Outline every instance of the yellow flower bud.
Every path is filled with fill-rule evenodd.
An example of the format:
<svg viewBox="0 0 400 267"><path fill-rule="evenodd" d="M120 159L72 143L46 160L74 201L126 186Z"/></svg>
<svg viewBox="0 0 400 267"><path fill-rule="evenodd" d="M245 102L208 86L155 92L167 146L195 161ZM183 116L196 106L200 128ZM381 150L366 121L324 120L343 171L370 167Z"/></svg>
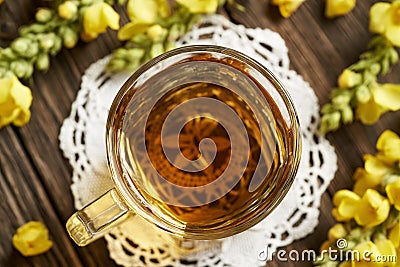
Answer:
<svg viewBox="0 0 400 267"><path fill-rule="evenodd" d="M48 231L44 224L40 222L32 221L22 226L17 229L16 233L13 237L13 244L16 249L24 256L32 256L40 254L45 252L49 250L52 246L52 241L48 240Z"/></svg>
<svg viewBox="0 0 400 267"><path fill-rule="evenodd" d="M325 12L325 16L329 18L331 18L347 14L348 13L354 8L356 4L356 0L327 0L326 3Z"/></svg>
<svg viewBox="0 0 400 267"><path fill-rule="evenodd" d="M367 189L357 207L356 212L354 218L357 223L362 226L367 226L372 227L380 224L387 219L390 209L390 204L388 200L384 197L379 194L376 190L372 189Z"/></svg>
<svg viewBox="0 0 400 267"><path fill-rule="evenodd" d="M335 241L338 239L342 238L347 235L347 231L342 223L337 223L329 229L328 234L328 239L331 241Z"/></svg>
<svg viewBox="0 0 400 267"><path fill-rule="evenodd" d="M147 34L151 40L157 40L161 37L166 34L166 29L157 24L155 24L147 29Z"/></svg>
<svg viewBox="0 0 400 267"><path fill-rule="evenodd" d="M194 14L209 13L215 13L218 7L218 0L177 0L177 3L187 8L190 12Z"/></svg>
<svg viewBox="0 0 400 267"><path fill-rule="evenodd" d="M78 11L78 8L76 4L72 1L66 1L64 2L58 6L58 15L62 18L67 20L71 19L75 17Z"/></svg>
<svg viewBox="0 0 400 267"><path fill-rule="evenodd" d="M352 71L348 69L345 69L339 76L337 82L339 87L342 88L350 88L360 84L362 81L362 75L358 73Z"/></svg>
<svg viewBox="0 0 400 267"><path fill-rule="evenodd" d="M299 7L305 0L273 0L272 3L273 5L277 5L279 9L281 15L285 18L287 18L291 16Z"/></svg>

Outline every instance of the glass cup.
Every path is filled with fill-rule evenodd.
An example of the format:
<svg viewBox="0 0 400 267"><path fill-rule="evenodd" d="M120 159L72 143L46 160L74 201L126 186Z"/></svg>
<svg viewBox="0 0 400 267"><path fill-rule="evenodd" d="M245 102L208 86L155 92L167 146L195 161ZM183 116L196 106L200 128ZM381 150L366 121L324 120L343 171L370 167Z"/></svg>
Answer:
<svg viewBox="0 0 400 267"><path fill-rule="evenodd" d="M67 222L67 231L77 244L83 246L102 236L111 228L133 215L141 217L178 239L185 240L212 240L231 236L252 227L266 217L282 200L292 184L299 165L301 150L301 139L297 115L292 101L288 93L272 72L251 58L237 51L223 47L209 45L184 46L160 55L138 69L126 82L119 91L112 104L107 121L106 141L108 164L115 187L71 216Z"/></svg>

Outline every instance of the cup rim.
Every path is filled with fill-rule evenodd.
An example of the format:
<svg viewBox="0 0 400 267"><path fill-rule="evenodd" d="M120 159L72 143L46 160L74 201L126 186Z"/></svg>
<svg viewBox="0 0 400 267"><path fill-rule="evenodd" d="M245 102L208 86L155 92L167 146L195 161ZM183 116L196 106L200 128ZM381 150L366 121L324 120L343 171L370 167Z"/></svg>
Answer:
<svg viewBox="0 0 400 267"><path fill-rule="evenodd" d="M107 159L112 178L116 189L121 196L134 212L149 222L174 235L183 236L186 238L203 240L224 238L241 232L255 225L265 218L275 209L287 194L294 181L299 166L301 153L301 137L299 121L293 102L288 91L271 70L261 64L254 59L240 52L230 48L214 45L187 45L169 51L154 58L140 67L131 75L118 92L112 103L107 120L106 141ZM234 229L230 229L225 225L220 225L214 228L206 229L208 231L192 229L182 229L163 219L148 210L150 204L137 196L132 196L132 188L128 188L118 170L118 161L113 152L115 148L114 135L113 127L115 115L118 108L121 104L126 94L131 88L133 83L151 68L156 65L168 59L184 54L189 54L191 53L215 53L234 58L242 62L256 70L261 75L269 80L282 99L289 114L289 118L291 125L292 142L293 160L284 183L284 187L280 189L279 193L277 198L273 199L271 203L260 212L243 223L238 224Z"/></svg>

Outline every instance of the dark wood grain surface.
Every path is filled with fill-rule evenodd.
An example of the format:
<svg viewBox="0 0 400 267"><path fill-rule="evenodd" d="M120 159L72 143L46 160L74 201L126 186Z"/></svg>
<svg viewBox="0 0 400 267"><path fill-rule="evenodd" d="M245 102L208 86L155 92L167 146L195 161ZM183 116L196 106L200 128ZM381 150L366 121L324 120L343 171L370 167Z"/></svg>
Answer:
<svg viewBox="0 0 400 267"><path fill-rule="evenodd" d="M32 118L26 126L19 128L11 126L0 129L0 266L116 266L109 257L104 240L99 240L84 248L77 247L69 238L64 226L66 220L74 211L72 195L70 190L71 178L71 168L59 149L58 136L60 127L63 121L69 114L71 105L80 86L81 76L90 64L103 57L119 46L115 32L109 32L90 44L82 43L72 50L64 50L51 60L51 69L46 73L35 73L32 81L26 81L33 93ZM264 0L239 0L247 9L247 13L241 13L231 7L220 11L234 22L242 24L248 27L267 27L279 33L288 45L292 69L298 72L314 89L321 105L327 102L330 89L335 85L338 74L347 66L353 63L364 50L371 35L368 31L368 9L375 1L370 0L358 1L355 10L346 16L331 20L326 19L323 14L324 0L307 0L294 15L288 19L281 18L276 8ZM327 230L334 222L330 212L332 207L331 196L337 189L352 187L351 177L355 168L362 165L362 154L375 152L374 145L379 134L387 128L400 132L400 113L385 114L378 123L372 126L365 126L359 123L348 125L327 136L335 148L338 158L338 170L326 193L322 196L320 221L315 231L304 239L297 241L284 249L317 249L326 237ZM54 245L50 251L39 256L24 258L12 246L12 235L19 226L31 220L43 221L48 226ZM0 46L6 46L18 27L31 21L34 15L34 9L44 2L29 0L6 0L0 7L0 21L2 28L0 39ZM268 262L268 266L312 266L311 262L280 262L276 261ZM400 65L384 78L386 82L400 83Z"/></svg>

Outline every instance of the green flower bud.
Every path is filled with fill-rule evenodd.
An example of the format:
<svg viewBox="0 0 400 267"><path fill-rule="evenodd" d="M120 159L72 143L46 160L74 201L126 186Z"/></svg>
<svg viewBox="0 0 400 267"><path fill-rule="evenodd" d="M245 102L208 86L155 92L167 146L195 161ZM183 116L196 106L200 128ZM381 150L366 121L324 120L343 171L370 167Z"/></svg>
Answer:
<svg viewBox="0 0 400 267"><path fill-rule="evenodd" d="M132 61L139 60L144 56L145 52L145 50L140 48L134 48L126 50L126 53L125 57L128 61Z"/></svg>
<svg viewBox="0 0 400 267"><path fill-rule="evenodd" d="M164 52L164 48L162 43L154 43L151 47L150 52L150 56L153 58L163 53Z"/></svg>
<svg viewBox="0 0 400 267"><path fill-rule="evenodd" d="M337 111L332 113L327 114L322 117L320 126L320 130L322 134L338 129L340 125L341 115L341 113Z"/></svg>
<svg viewBox="0 0 400 267"><path fill-rule="evenodd" d="M121 48L117 49L113 52L113 58L116 58L123 59L127 57L127 49Z"/></svg>
<svg viewBox="0 0 400 267"><path fill-rule="evenodd" d="M48 25L35 23L28 26L22 27L20 30L20 35L22 36L26 36L26 34L31 33L43 33L47 31L48 29Z"/></svg>
<svg viewBox="0 0 400 267"><path fill-rule="evenodd" d="M49 9L45 8L41 8L36 12L35 17L38 22L40 22L44 23L50 21L53 16L53 12Z"/></svg>
<svg viewBox="0 0 400 267"><path fill-rule="evenodd" d="M346 91L340 90L340 92L332 97L332 102L334 105L340 107L338 106L348 105L351 99L351 92L347 90Z"/></svg>
<svg viewBox="0 0 400 267"><path fill-rule="evenodd" d="M92 0L82 0L80 1L82 5L88 6L92 4L94 1Z"/></svg>
<svg viewBox="0 0 400 267"><path fill-rule="evenodd" d="M8 48L1 49L0 52L0 59L5 60L14 60L18 58L17 54L13 51L14 50L10 48L12 47L6 47Z"/></svg>
<svg viewBox="0 0 400 267"><path fill-rule="evenodd" d="M142 46L149 46L151 43L151 41L146 34L136 34L136 35L132 37L131 41L134 43L138 44Z"/></svg>
<svg viewBox="0 0 400 267"><path fill-rule="evenodd" d="M0 78L4 78L7 74L9 72L8 68L2 67L0 67Z"/></svg>
<svg viewBox="0 0 400 267"><path fill-rule="evenodd" d="M126 61L122 59L116 58L112 58L114 59L111 59L107 66L107 69L110 71L118 71L122 70L126 68Z"/></svg>
<svg viewBox="0 0 400 267"><path fill-rule="evenodd" d="M397 63L399 59L399 55L395 48L391 48L389 51L389 58L392 65L396 64Z"/></svg>
<svg viewBox="0 0 400 267"><path fill-rule="evenodd" d="M69 27L65 27L65 29L62 34L63 41L63 45L67 48L72 48L77 44L79 37L77 33L70 28Z"/></svg>
<svg viewBox="0 0 400 267"><path fill-rule="evenodd" d="M43 71L47 71L49 67L50 63L50 58L48 54L46 53L42 53L38 55L36 62L36 68L39 70Z"/></svg>
<svg viewBox="0 0 400 267"><path fill-rule="evenodd" d="M361 85L356 89L356 93L355 93L357 101L361 103L365 103L369 101L371 97L371 93L367 86L365 85Z"/></svg>
<svg viewBox="0 0 400 267"><path fill-rule="evenodd" d="M376 76L377 75L378 75L381 69L381 68L380 64L376 63L374 63L370 66L369 70L372 74Z"/></svg>
<svg viewBox="0 0 400 267"><path fill-rule="evenodd" d="M54 46L55 42L55 34L53 33L46 33L48 34L44 34L40 36L39 35L40 48L46 52L48 51Z"/></svg>
<svg viewBox="0 0 400 267"><path fill-rule="evenodd" d="M58 36L54 35L54 44L52 48L50 50L50 54L54 56L55 55L60 51L63 45L63 39Z"/></svg>
<svg viewBox="0 0 400 267"><path fill-rule="evenodd" d="M382 59L381 64L381 71L382 75L388 74L386 73L389 71L390 65L390 61L389 56L385 55L386 56Z"/></svg>
<svg viewBox="0 0 400 267"><path fill-rule="evenodd" d="M168 40L169 42L176 41L179 37L185 33L185 26L182 24L177 23L173 24L169 30Z"/></svg>
<svg viewBox="0 0 400 267"><path fill-rule="evenodd" d="M176 48L176 42L170 42L168 41L165 45L165 50L168 51L173 49Z"/></svg>
<svg viewBox="0 0 400 267"><path fill-rule="evenodd" d="M135 71L140 65L142 63L138 60L134 60L136 61L132 61L126 62L125 69L130 72L131 72Z"/></svg>
<svg viewBox="0 0 400 267"><path fill-rule="evenodd" d="M22 56L24 56L24 55L29 48L29 47L31 40L28 39L23 37L19 37L12 42L10 46L15 52Z"/></svg>
<svg viewBox="0 0 400 267"><path fill-rule="evenodd" d="M11 61L10 67L11 71L19 78L27 78L31 76L33 72L33 66L26 61L24 60L17 60L12 62Z"/></svg>
<svg viewBox="0 0 400 267"><path fill-rule="evenodd" d="M348 106L343 106L341 109L341 118L343 123L345 124L350 123L352 122L354 118L354 114L353 111L350 106L346 105Z"/></svg>
<svg viewBox="0 0 400 267"><path fill-rule="evenodd" d="M19 37L11 43L10 47L18 54L22 57L27 58L31 58L37 55L39 51L39 47L38 43L34 40L22 37Z"/></svg>

